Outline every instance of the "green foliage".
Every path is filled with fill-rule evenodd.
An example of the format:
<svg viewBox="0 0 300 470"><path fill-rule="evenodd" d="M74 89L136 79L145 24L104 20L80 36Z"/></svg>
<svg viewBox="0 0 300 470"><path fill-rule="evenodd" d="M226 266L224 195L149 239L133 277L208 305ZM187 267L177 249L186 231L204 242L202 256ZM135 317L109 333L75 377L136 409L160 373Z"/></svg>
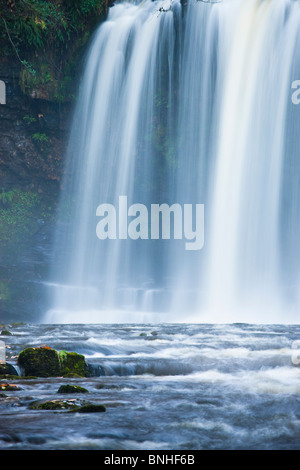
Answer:
<svg viewBox="0 0 300 470"><path fill-rule="evenodd" d="M31 64L27 61L24 59L20 62L22 62L22 64L31 75L35 76L37 73L35 69L34 69L32 64Z"/></svg>
<svg viewBox="0 0 300 470"><path fill-rule="evenodd" d="M32 135L32 139L37 142L42 143L48 143L49 139L45 133L36 133Z"/></svg>
<svg viewBox="0 0 300 470"><path fill-rule="evenodd" d="M105 16L110 0L8 0L0 1L0 45L1 55L8 55L15 56L21 64L20 84L23 91L29 95L37 91L41 93L34 93L34 97L61 102L71 99L74 93L70 88L74 79L74 72L81 50L85 45L94 29Z"/></svg>
<svg viewBox="0 0 300 470"><path fill-rule="evenodd" d="M28 115L25 115L23 118L24 122L28 123L26 124L31 124L35 122L36 122L36 118L33 117Z"/></svg>
<svg viewBox="0 0 300 470"><path fill-rule="evenodd" d="M78 32L85 30L87 24L91 17L101 16L105 9L106 1L92 0L62 0L59 2L55 0L27 0L26 2L21 0L2 2L0 15L2 19L6 23L7 29L15 46L20 52L23 44L38 50L50 43L58 49L65 45L71 38L72 34ZM5 39L7 34L6 30L1 28L0 37Z"/></svg>

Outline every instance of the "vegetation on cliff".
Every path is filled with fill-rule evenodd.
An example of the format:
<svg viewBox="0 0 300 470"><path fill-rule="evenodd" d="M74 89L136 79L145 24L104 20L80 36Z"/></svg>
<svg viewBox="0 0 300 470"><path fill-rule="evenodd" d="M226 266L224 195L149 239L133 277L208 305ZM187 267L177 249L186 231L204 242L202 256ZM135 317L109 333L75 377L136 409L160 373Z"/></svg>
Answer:
<svg viewBox="0 0 300 470"><path fill-rule="evenodd" d="M13 56L17 58L20 65L20 84L24 92L34 98L40 98L60 102L71 99L74 91L73 80L78 65L78 61L83 49L95 28L105 17L110 0L0 0L0 44L1 56Z"/></svg>

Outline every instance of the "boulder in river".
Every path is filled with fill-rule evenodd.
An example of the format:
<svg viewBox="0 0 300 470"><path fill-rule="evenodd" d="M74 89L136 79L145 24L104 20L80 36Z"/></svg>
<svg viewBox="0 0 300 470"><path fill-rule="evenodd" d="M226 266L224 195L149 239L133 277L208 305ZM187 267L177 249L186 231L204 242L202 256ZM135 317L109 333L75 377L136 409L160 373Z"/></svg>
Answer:
<svg viewBox="0 0 300 470"><path fill-rule="evenodd" d="M85 388L77 385L73 385L67 384L65 385L61 385L59 388L57 393L67 394L72 393L70 394L77 393L88 393L88 390Z"/></svg>
<svg viewBox="0 0 300 470"><path fill-rule="evenodd" d="M29 347L20 352L18 359L18 364L25 376L50 377L73 375L83 377L87 375L87 367L84 356L74 352L58 351L47 346L43 346L41 347Z"/></svg>

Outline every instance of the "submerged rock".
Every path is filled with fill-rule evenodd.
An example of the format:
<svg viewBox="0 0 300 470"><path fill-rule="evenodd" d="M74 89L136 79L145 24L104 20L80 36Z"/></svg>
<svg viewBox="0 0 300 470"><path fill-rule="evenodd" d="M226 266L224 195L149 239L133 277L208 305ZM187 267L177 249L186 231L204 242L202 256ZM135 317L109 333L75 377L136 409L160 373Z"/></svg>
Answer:
<svg viewBox="0 0 300 470"><path fill-rule="evenodd" d="M88 402L81 402L75 399L62 400L60 399L56 399L52 400L48 400L44 402L34 402L29 405L29 409L34 410L59 410L71 412L85 413L100 412L105 412L107 408L103 405L95 404Z"/></svg>
<svg viewBox="0 0 300 470"><path fill-rule="evenodd" d="M88 368L85 362L84 356L74 352L58 351L47 346L45 347L28 348L19 353L18 363L24 373L25 376L49 377L66 376L70 376L85 377L88 373Z"/></svg>
<svg viewBox="0 0 300 470"><path fill-rule="evenodd" d="M95 404L89 403L75 408L71 410L69 411L71 412L88 413L99 412L104 412L106 411L106 407L105 406L100 404Z"/></svg>

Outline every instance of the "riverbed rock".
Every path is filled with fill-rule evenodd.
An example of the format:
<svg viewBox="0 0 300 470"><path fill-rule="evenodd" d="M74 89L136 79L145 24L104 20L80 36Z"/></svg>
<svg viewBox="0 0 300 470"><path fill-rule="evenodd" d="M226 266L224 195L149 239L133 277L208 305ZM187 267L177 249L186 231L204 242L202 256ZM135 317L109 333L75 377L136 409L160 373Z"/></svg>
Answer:
<svg viewBox="0 0 300 470"><path fill-rule="evenodd" d="M60 360L60 371L63 376L69 376L69 377L73 375L82 377L86 376L87 368L84 356L79 354L75 352L67 352L63 351L58 353Z"/></svg>
<svg viewBox="0 0 300 470"><path fill-rule="evenodd" d="M59 388L57 393L67 394L80 393L88 393L88 390L85 388L77 385L73 385L67 384L65 385L61 385Z"/></svg>
<svg viewBox="0 0 300 470"><path fill-rule="evenodd" d="M106 407L104 405L100 404L97 404L89 403L87 404L86 404L76 408L70 410L70 412L87 413L101 412L105 412L106 411Z"/></svg>
<svg viewBox="0 0 300 470"><path fill-rule="evenodd" d="M5 329L1 331L1 335L4 336L10 336L13 334L8 330Z"/></svg>
<svg viewBox="0 0 300 470"><path fill-rule="evenodd" d="M29 409L34 410L45 410L54 411L58 410L72 412L85 413L106 412L106 407L101 404L96 404L89 402L81 402L75 399L55 399L53 400L49 400L42 402L34 402L29 405Z"/></svg>
<svg viewBox="0 0 300 470"><path fill-rule="evenodd" d="M0 376L7 376L5 375L14 376L18 376L18 372L17 371L13 365L9 363L4 363L6 364L0 364Z"/></svg>
<svg viewBox="0 0 300 470"><path fill-rule="evenodd" d="M54 400L48 400L44 402L34 402L29 405L29 409L36 410L67 410L72 409L77 406L75 401L73 400L64 400L56 399Z"/></svg>
<svg viewBox="0 0 300 470"><path fill-rule="evenodd" d="M19 354L18 359L18 363L21 368L24 372L24 376L32 376L43 377L60 376L60 367L58 355L55 349L47 348L43 347L35 348L30 347L24 350Z"/></svg>
<svg viewBox="0 0 300 470"><path fill-rule="evenodd" d="M86 376L88 368L85 362L84 356L74 352L58 351L47 346L45 347L26 348L25 350L21 351L18 357L18 363L25 376L49 377L66 376L73 376L82 377Z"/></svg>
<svg viewBox="0 0 300 470"><path fill-rule="evenodd" d="M17 391L22 390L22 388L15 384L5 383L1 383L0 386L0 390L3 391Z"/></svg>

